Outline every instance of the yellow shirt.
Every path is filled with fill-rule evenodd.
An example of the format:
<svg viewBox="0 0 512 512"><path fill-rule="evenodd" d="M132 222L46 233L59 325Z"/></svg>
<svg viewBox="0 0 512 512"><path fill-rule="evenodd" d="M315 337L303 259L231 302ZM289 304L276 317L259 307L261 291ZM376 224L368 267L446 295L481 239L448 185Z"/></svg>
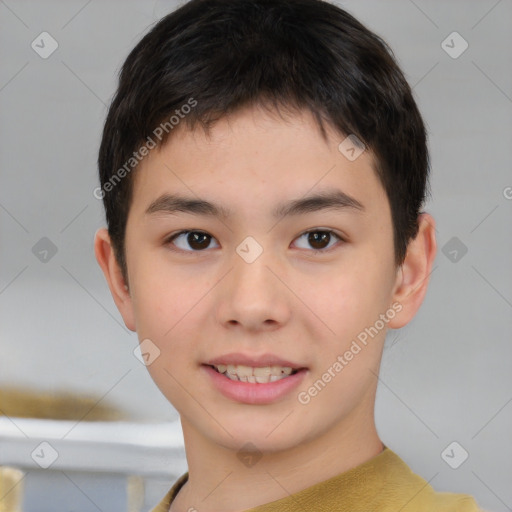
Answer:
<svg viewBox="0 0 512 512"><path fill-rule="evenodd" d="M309 487L287 497L248 510L245 512L302 512L307 511L326 512L481 512L473 498L467 495L435 492L431 486L424 479L412 472L405 462L386 446L381 453L364 463L339 475ZM168 512L171 503L188 478L187 472L178 479L164 499L152 512Z"/></svg>

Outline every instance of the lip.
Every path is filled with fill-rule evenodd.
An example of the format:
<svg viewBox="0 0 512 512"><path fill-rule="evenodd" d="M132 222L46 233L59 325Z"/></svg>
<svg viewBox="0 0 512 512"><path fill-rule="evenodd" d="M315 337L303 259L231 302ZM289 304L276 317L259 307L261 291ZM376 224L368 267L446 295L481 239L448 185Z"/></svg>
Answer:
<svg viewBox="0 0 512 512"><path fill-rule="evenodd" d="M239 403L254 405L262 405L275 403L289 395L299 386L308 372L308 368L302 368L293 374L274 382L264 383L252 383L232 380L220 373L210 366L204 364L200 368L211 380L214 387L223 395L229 399Z"/></svg>
<svg viewBox="0 0 512 512"><path fill-rule="evenodd" d="M229 353L210 360L203 364L212 366L215 365L224 364L243 365L253 367L278 366L289 367L293 369L301 369L305 367L302 365L282 359L275 355L271 354L249 355L241 353Z"/></svg>

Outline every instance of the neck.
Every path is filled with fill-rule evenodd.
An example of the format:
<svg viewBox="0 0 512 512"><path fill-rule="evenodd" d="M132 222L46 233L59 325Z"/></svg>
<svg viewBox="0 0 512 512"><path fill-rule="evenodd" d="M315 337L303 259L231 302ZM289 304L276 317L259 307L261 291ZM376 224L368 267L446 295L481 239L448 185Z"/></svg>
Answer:
<svg viewBox="0 0 512 512"><path fill-rule="evenodd" d="M187 457L189 478L171 505L170 512L184 512L195 509L204 512L234 512L246 510L283 498L354 468L379 454L384 449L375 427L373 408L362 407L358 411L319 436L284 451L266 453L254 464L249 458L246 466L237 457L238 451L224 447L201 434L183 417L182 422Z"/></svg>

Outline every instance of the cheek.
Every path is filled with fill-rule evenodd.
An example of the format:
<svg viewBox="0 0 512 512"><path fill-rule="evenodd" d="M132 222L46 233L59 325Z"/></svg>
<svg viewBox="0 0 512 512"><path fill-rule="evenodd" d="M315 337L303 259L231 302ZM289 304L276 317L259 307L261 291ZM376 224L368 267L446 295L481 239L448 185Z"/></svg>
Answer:
<svg viewBox="0 0 512 512"><path fill-rule="evenodd" d="M160 354L158 361L148 369L155 380L162 380L172 385L170 378L164 368L176 375L193 370L197 356L197 346L205 334L197 325L204 325L206 314L212 309L211 294L207 293L216 282L208 279L203 272L192 265L186 268L171 267L165 258L157 258L138 269L137 278L133 285L132 298L139 340L149 339L158 347Z"/></svg>
<svg viewBox="0 0 512 512"><path fill-rule="evenodd" d="M366 257L358 255L354 260L339 267L332 279L326 281L317 295L316 309L322 313L322 317L335 333L336 339L347 340L357 335L359 331L372 324L389 306L389 300L392 282L386 265L372 257Z"/></svg>
<svg viewBox="0 0 512 512"><path fill-rule="evenodd" d="M157 347L158 357L147 368L153 380L171 403L179 409L186 407L186 393L182 392L188 376L195 369L195 360L197 337L198 313L198 305L205 292L200 282L175 271L171 274L157 265L148 265L144 272L139 272L133 287L133 302L139 340L149 339Z"/></svg>
<svg viewBox="0 0 512 512"><path fill-rule="evenodd" d="M132 284L132 298L139 336L162 338L166 338L172 335L178 325L186 321L188 314L197 306L205 292L208 282L200 278L201 272L192 271L193 267L179 268L170 264L165 257L165 254L157 254L153 257L148 257L143 260L133 261L134 278Z"/></svg>

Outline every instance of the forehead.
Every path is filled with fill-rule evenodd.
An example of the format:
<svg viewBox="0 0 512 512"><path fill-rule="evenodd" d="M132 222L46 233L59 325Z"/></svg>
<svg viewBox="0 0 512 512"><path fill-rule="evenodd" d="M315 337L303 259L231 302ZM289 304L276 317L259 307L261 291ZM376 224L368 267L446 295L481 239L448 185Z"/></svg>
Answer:
<svg viewBox="0 0 512 512"><path fill-rule="evenodd" d="M317 191L339 190L362 204L369 203L376 205L387 199L375 172L373 155L368 149L355 159L347 159L345 136L326 124L327 139L323 137L315 118L306 111L284 116L256 108L248 108L222 118L213 125L208 134L200 127L190 130L184 125L172 133L166 143L155 149L140 163L134 177L133 205L140 213L162 194L178 192L183 196L221 199L225 209L236 213L239 207L251 208L261 213L263 207L275 213L277 204L291 198L298 198Z"/></svg>

